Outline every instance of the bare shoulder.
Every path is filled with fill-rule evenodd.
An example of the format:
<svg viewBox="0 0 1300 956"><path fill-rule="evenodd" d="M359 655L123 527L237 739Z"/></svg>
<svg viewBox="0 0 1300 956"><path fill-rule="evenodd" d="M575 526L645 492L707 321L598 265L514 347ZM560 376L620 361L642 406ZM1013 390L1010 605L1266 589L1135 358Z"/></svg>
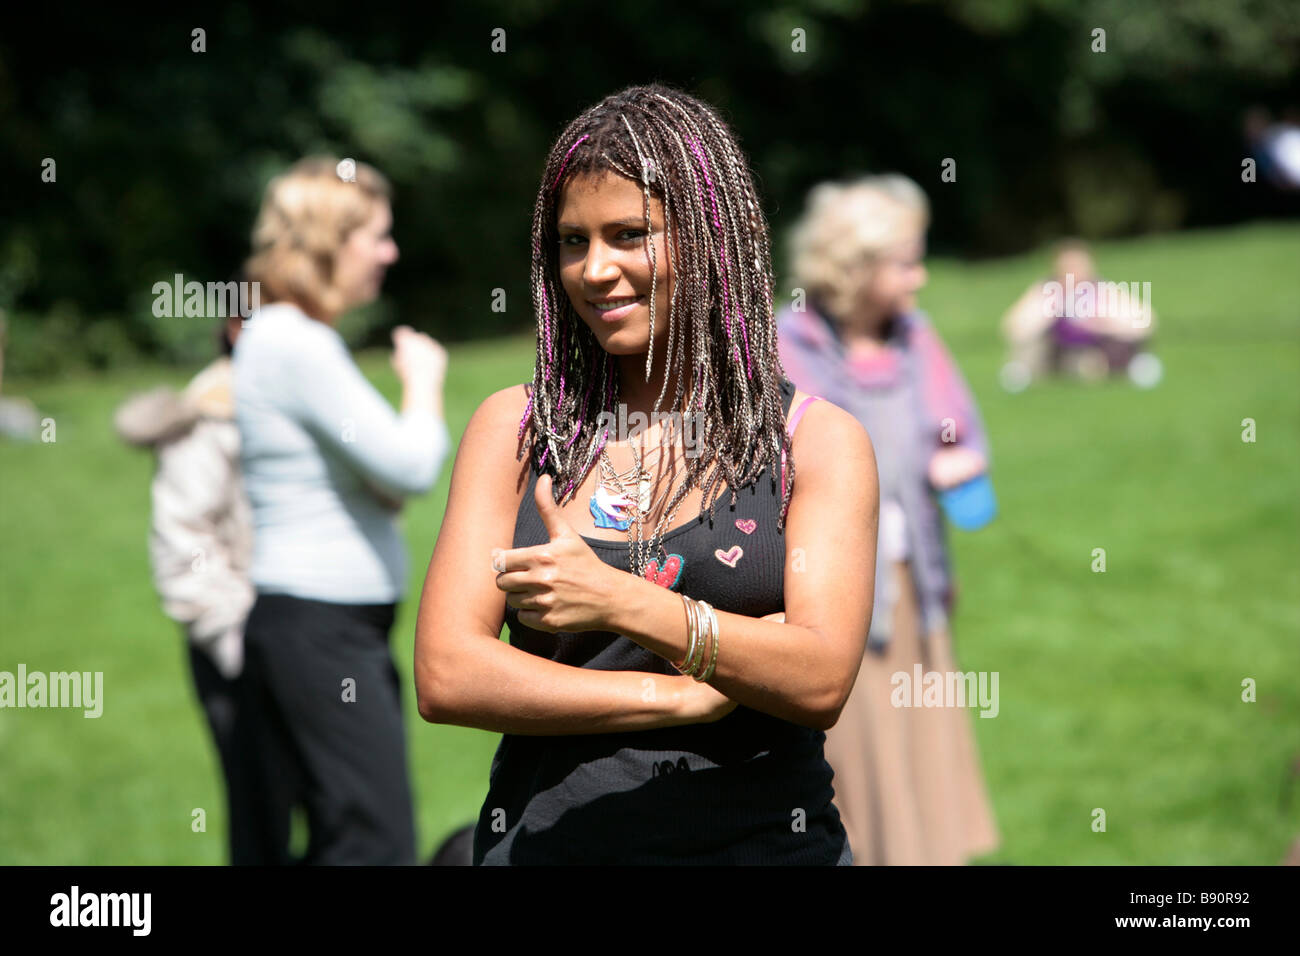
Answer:
<svg viewBox="0 0 1300 956"><path fill-rule="evenodd" d="M525 428L523 435L519 435L519 428L528 400L531 384L516 384L491 393L480 404L469 420L461 444L461 454L470 456L484 467L485 473L492 474L501 489L505 488L505 476L509 476L517 504L527 484L530 464L526 451L531 438L531 427Z"/></svg>
<svg viewBox="0 0 1300 956"><path fill-rule="evenodd" d="M874 451L868 433L855 416L832 402L822 399L809 404L796 428L791 440L791 451L799 474L837 474L850 462L854 468L861 468L868 460L874 468ZM809 393L796 389L791 406L795 410Z"/></svg>

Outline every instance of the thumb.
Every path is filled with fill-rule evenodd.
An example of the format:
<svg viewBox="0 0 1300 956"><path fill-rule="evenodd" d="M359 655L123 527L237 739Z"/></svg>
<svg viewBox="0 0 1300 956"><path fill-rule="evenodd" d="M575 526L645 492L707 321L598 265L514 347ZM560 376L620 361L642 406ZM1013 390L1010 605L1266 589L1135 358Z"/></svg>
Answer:
<svg viewBox="0 0 1300 956"><path fill-rule="evenodd" d="M535 485L535 501L538 512L542 519L548 533L552 540L570 533L572 529L553 499L553 483L552 476L547 473L539 477Z"/></svg>

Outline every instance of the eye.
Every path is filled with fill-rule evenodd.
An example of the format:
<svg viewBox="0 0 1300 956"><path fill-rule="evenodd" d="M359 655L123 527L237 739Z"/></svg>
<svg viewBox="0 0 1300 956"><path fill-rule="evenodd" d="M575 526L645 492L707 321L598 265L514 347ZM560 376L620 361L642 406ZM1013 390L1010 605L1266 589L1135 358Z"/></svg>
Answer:
<svg viewBox="0 0 1300 956"><path fill-rule="evenodd" d="M625 241L642 238L646 234L644 229L631 228L624 230L619 233L619 239Z"/></svg>
<svg viewBox="0 0 1300 956"><path fill-rule="evenodd" d="M558 243L562 246L569 245L574 245L577 244L571 240L585 241L585 237L577 234L570 234L561 237Z"/></svg>

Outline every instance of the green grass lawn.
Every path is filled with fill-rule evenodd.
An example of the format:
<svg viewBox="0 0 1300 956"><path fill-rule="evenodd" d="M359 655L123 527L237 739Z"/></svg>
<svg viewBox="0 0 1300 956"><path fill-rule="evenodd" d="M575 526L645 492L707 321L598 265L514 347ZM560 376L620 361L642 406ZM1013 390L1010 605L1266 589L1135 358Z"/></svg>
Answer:
<svg viewBox="0 0 1300 956"><path fill-rule="evenodd" d="M990 428L1000 517L980 533L950 535L962 595L954 625L959 667L999 672L1000 714L992 720L972 717L1004 841L990 863L1274 864L1300 832L1300 781L1288 783L1300 746L1300 227L1256 226L1099 244L1098 261L1106 279L1151 281L1166 379L1151 392L1120 384L1047 384L1010 396L996 385L1002 350L995 330L1002 312L1045 266L1045 254L976 264L935 260L923 301L969 378ZM58 427L55 443L0 444L0 669L103 671L104 716L88 720L77 710L0 710L0 864L216 864L225 858L225 817L215 759L191 690L180 633L159 611L146 564L150 457L121 446L111 430L111 411L130 392L162 382L182 384L192 371L148 369L44 382L6 382L6 393L28 395ZM404 519L411 566L409 591L393 633L395 657L407 681L408 739L422 853L478 813L496 735L421 722L410 683L415 606L447 496L450 462L432 493L408 505ZM447 386L447 415L454 441L485 394L531 377L534 344L530 335L453 348ZM399 392L385 354L364 354L361 366L391 399ZM206 833L190 829L195 807L207 811ZM1096 547L1106 549L1106 573L1091 571ZM1256 422L1256 442L1241 441L1245 418ZM1246 678L1256 682L1257 701L1241 701ZM1091 828L1096 808L1106 811L1105 833Z"/></svg>

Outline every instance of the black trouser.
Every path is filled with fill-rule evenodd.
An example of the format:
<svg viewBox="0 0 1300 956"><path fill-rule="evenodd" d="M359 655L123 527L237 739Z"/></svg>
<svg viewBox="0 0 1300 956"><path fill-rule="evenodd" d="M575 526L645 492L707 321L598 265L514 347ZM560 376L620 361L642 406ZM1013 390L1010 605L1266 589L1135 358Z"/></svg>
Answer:
<svg viewBox="0 0 1300 956"><path fill-rule="evenodd" d="M414 864L414 819L408 777L399 678L389 653L388 636L395 614L395 605L345 605L259 592L247 622L244 667L236 725L236 781L232 782L231 849L233 864L283 864L297 862L289 857L290 813L296 802L305 805L310 836L304 864Z"/></svg>
<svg viewBox="0 0 1300 956"><path fill-rule="evenodd" d="M239 688L238 678L226 678L207 654L190 641L187 634L185 640L195 691L206 717L221 765L228 814L232 803L231 783L233 774L237 773L235 766L234 734Z"/></svg>

